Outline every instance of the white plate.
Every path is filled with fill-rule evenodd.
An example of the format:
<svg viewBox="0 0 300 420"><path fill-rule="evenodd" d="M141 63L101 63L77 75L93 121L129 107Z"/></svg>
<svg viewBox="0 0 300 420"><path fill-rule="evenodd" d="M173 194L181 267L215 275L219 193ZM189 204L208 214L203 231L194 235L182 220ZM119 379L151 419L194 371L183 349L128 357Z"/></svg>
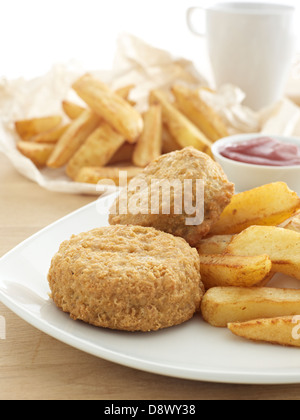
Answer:
<svg viewBox="0 0 300 420"><path fill-rule="evenodd" d="M248 384L281 384L300 383L300 349L252 343L234 336L225 329L216 329L203 322L199 315L190 321L180 326L152 333L131 333L111 331L90 326L70 319L68 315L58 310L49 297L49 287L47 281L47 274L52 257L57 251L61 242L74 234L89 230L96 227L108 225L107 214L105 210L115 197L111 196L105 200L101 199L60 220L30 238L0 259L0 300L20 317L38 329L63 342L83 351L104 359L123 365L141 370L163 375L186 379L216 382ZM291 279L285 278L285 287L298 287L299 284ZM273 286L281 286L283 278L277 277Z"/></svg>

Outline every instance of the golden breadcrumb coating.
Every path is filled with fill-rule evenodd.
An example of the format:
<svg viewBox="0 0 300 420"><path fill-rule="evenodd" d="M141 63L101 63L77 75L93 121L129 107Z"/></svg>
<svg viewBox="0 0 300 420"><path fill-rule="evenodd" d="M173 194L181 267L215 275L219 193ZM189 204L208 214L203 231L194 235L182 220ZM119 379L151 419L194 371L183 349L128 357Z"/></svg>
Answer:
<svg viewBox="0 0 300 420"><path fill-rule="evenodd" d="M221 166L214 161L207 155L191 147L190 147L161 156L154 161L139 175L132 180L128 191L124 189L112 207L109 219L110 225L127 224L151 227L183 238L192 246L196 246L202 238L206 236L225 208L230 202L235 190L234 185L229 182ZM171 214L164 214L163 207L163 199L159 203L159 212L152 214L151 207L154 194L151 193L151 186L156 180L179 181L184 185L185 180L193 180L193 189L190 197L186 197L186 190L182 193L183 201L187 198L193 203L197 203L197 197L196 180L202 180L204 185L204 195L202 199L202 208L204 200L204 221L193 225L188 225L186 220L192 216L187 213L182 204L183 211L180 215L175 211L176 205L174 204L178 193L171 189L170 201L171 205ZM130 204L134 202L147 203L147 210L139 213L131 211ZM127 201L128 205L126 212L119 204Z"/></svg>
<svg viewBox="0 0 300 420"><path fill-rule="evenodd" d="M131 331L152 331L180 324L190 319L199 310L204 291L200 273L200 260L197 251L189 246L184 240L154 229L135 226L110 226L77 235L62 243L58 252L53 258L48 276L49 284L55 304L75 320L80 320L93 325L113 329Z"/></svg>

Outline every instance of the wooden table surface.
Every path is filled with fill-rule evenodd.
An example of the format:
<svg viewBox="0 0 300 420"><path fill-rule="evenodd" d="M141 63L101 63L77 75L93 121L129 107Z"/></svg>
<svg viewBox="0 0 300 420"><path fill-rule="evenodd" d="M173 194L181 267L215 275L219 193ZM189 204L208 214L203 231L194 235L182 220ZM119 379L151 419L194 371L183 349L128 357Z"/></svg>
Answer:
<svg viewBox="0 0 300 420"><path fill-rule="evenodd" d="M6 319L6 340L0 340L0 399L62 400L80 400L84 399L115 400L227 400L279 399L294 400L300 399L300 385L282 386L248 386L204 383L165 377L147 373L118 365L92 356L70 347L50 337L31 326L17 316L0 303L0 316ZM66 195L46 191L19 175L4 156L0 154L0 257L24 240L49 224L94 200L93 197Z"/></svg>

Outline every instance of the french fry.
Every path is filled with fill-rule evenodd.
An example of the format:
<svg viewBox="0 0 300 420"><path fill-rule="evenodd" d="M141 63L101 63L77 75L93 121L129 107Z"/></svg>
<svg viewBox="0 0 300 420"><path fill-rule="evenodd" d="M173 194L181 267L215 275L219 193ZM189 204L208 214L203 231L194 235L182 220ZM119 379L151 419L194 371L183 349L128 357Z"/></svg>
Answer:
<svg viewBox="0 0 300 420"><path fill-rule="evenodd" d="M136 105L136 102L135 102L129 98L129 96L131 92L131 90L135 88L136 86L132 84L132 85L125 86L116 90L115 93L124 99L133 107Z"/></svg>
<svg viewBox="0 0 300 420"><path fill-rule="evenodd" d="M163 124L162 131L162 153L165 154L170 153L174 151L180 150L181 148L169 131L165 124Z"/></svg>
<svg viewBox="0 0 300 420"><path fill-rule="evenodd" d="M21 139L25 141L29 141L30 139L38 134L45 132L58 127L62 121L62 116L50 116L48 117L36 118L24 120L20 120L15 122L15 127L16 131L21 138Z"/></svg>
<svg viewBox="0 0 300 420"><path fill-rule="evenodd" d="M197 246L198 252L201 254L224 254L232 239L234 235L214 235L201 240ZM280 225L278 226L288 230L293 230L300 233L300 211L297 214Z"/></svg>
<svg viewBox="0 0 300 420"><path fill-rule="evenodd" d="M201 240L197 247L199 253L202 254L214 254L216 255L225 253L226 250L232 239L232 235L216 235L211 237Z"/></svg>
<svg viewBox="0 0 300 420"><path fill-rule="evenodd" d="M153 104L157 103L161 104L162 108L163 122L168 127L169 131L181 148L192 146L201 151L210 155L212 155L211 148L212 143L207 138L195 125L172 104L163 92L155 90L150 93L150 103Z"/></svg>
<svg viewBox="0 0 300 420"><path fill-rule="evenodd" d="M135 143L137 139L143 130L143 121L142 117L129 103L114 92L109 89L105 84L89 75L85 75L78 80L73 84L73 88L76 92L96 114L107 121L115 130L121 134L131 143Z"/></svg>
<svg viewBox="0 0 300 420"><path fill-rule="evenodd" d="M62 103L62 107L66 115L72 120L73 120L79 117L86 108L83 107L75 103L70 101L64 100ZM128 97L130 92L135 86L134 85L130 85L119 89L116 92L117 94L127 100Z"/></svg>
<svg viewBox="0 0 300 420"><path fill-rule="evenodd" d="M285 317L280 317L254 320L242 323L232 323L228 324L228 329L237 336L256 342L264 342L289 347L300 347L299 324L299 317L289 316Z"/></svg>
<svg viewBox="0 0 300 420"><path fill-rule="evenodd" d="M208 290L203 299L201 306L201 310L204 320L213 326L221 328L226 328L228 323L243 322L250 321L254 319L265 318L270 318L282 316L293 316L300 313L300 290L288 289L281 289L262 287L245 288L243 287L216 287Z"/></svg>
<svg viewBox="0 0 300 420"><path fill-rule="evenodd" d="M129 96L131 91L135 88L135 85L133 84L122 87L116 90L115 93L124 99L128 101Z"/></svg>
<svg viewBox="0 0 300 420"><path fill-rule="evenodd" d="M151 162L160 156L162 152L162 111L160 105L151 105L144 115L144 129L142 133L137 142L135 150L133 156L133 162L135 166L145 167Z"/></svg>
<svg viewBox="0 0 300 420"><path fill-rule="evenodd" d="M123 87L116 90L115 93L117 94L124 99L133 107L136 105L136 102L130 99L129 96L132 89L135 88L135 85L130 85Z"/></svg>
<svg viewBox="0 0 300 420"><path fill-rule="evenodd" d="M201 95L197 92L183 86L176 85L171 89L176 99L175 104L179 110L197 126L206 136L210 141L214 142L222 138L229 136L228 130L219 115L207 104L201 99Z"/></svg>
<svg viewBox="0 0 300 420"><path fill-rule="evenodd" d="M231 242L226 249L226 253L230 255L248 256L267 255L269 256L272 262L272 271L282 273L300 280L300 233L291 230L270 226L252 226L247 229L238 235L234 236Z"/></svg>
<svg viewBox="0 0 300 420"><path fill-rule="evenodd" d="M206 86L201 86L199 87L194 91L199 94L204 91L206 91L213 94L216 94L217 92L216 90Z"/></svg>
<svg viewBox="0 0 300 420"><path fill-rule="evenodd" d="M69 129L70 125L71 124L68 124L63 126L53 129L49 131L38 134L31 139L30 141L38 143L47 143L56 144L63 134Z"/></svg>
<svg viewBox="0 0 300 420"><path fill-rule="evenodd" d="M34 143L25 141L21 141L17 143L17 148L23 155L31 160L36 166L40 168L45 166L47 161L49 157L53 151L55 146L52 144L44 144Z"/></svg>
<svg viewBox="0 0 300 420"><path fill-rule="evenodd" d="M200 254L201 268L201 278L206 290L215 287L235 286L238 287L253 287L260 284L271 274L272 264L268 256L265 255L249 257L244 257L225 255L206 255Z"/></svg>
<svg viewBox="0 0 300 420"><path fill-rule="evenodd" d="M100 118L94 113L90 111L86 110L75 120L71 124L67 131L65 132L56 145L54 150L47 163L47 166L51 168L58 168L64 166L78 150L86 140L89 135L96 129L100 122Z"/></svg>
<svg viewBox="0 0 300 420"><path fill-rule="evenodd" d="M72 179L75 179L77 174L82 167L95 166L104 166L109 162L116 152L125 142L125 137L113 130L107 123L103 122L87 139L70 160L67 166L66 171L67 175Z"/></svg>
<svg viewBox="0 0 300 420"><path fill-rule="evenodd" d="M127 142L125 142L117 151L108 163L108 165L113 166L118 166L115 164L124 163L132 163L132 159L135 147L135 145Z"/></svg>
<svg viewBox="0 0 300 420"><path fill-rule="evenodd" d="M281 223L293 215L296 211L300 209L300 199L296 193L290 190L286 184L281 181L276 183L268 184L258 188L233 196L230 204L226 207L219 220L212 228L210 234L213 235L222 235L237 234L241 232L252 225L275 226Z"/></svg>
<svg viewBox="0 0 300 420"><path fill-rule="evenodd" d="M62 107L65 113L71 120L75 120L76 119L86 110L85 108L70 101L64 100L62 103Z"/></svg>
<svg viewBox="0 0 300 420"><path fill-rule="evenodd" d="M120 186L120 173L126 173L126 181L129 182L136 176L142 172L142 168L131 166L126 166L122 167L85 167L80 170L77 175L75 179L76 182L94 184L105 183L109 180L113 182L116 186ZM125 183L125 177L122 176L121 178Z"/></svg>
<svg viewBox="0 0 300 420"><path fill-rule="evenodd" d="M278 227L282 227L282 228L295 231L300 233L300 211L297 212L297 213L278 226Z"/></svg>

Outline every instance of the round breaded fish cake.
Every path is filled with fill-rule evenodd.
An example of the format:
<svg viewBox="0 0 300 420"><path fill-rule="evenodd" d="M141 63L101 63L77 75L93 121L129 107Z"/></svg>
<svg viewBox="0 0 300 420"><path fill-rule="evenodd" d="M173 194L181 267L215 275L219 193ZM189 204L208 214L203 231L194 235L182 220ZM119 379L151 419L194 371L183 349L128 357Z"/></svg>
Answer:
<svg viewBox="0 0 300 420"><path fill-rule="evenodd" d="M200 273L200 259L196 250L191 248L185 240L154 229L136 226L120 226L116 225L97 229L77 235L62 243L58 252L53 258L48 276L53 302L75 320L80 320L99 327L128 331L153 331L177 325L189 320L199 310L204 291Z"/></svg>
<svg viewBox="0 0 300 420"><path fill-rule="evenodd" d="M219 219L224 209L230 202L235 190L234 186L228 179L220 165L211 159L208 155L193 148L190 147L161 156L155 160L130 182L128 189L124 188L110 210L109 221L111 225L138 225L146 227L153 227L157 229L183 238L192 246L196 246L203 237L207 236L211 228Z"/></svg>

